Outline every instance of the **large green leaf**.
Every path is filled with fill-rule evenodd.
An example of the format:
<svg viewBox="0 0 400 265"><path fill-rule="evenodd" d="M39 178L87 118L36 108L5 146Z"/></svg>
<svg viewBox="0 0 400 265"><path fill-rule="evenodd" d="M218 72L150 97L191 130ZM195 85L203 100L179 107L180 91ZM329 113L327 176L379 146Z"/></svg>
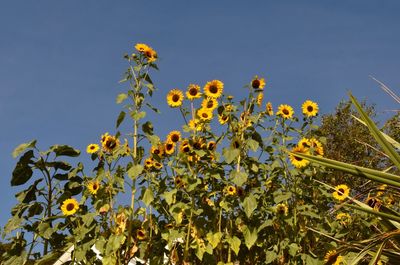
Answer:
<svg viewBox="0 0 400 265"><path fill-rule="evenodd" d="M14 150L12 154L13 157L16 158L18 156L27 149L30 148L35 147L36 141L37 140L33 140L30 142L21 144L17 147Z"/></svg>
<svg viewBox="0 0 400 265"><path fill-rule="evenodd" d="M65 156L76 157L80 155L80 151L70 146L66 145L55 145L50 148L50 150L52 150L56 155L57 156Z"/></svg>
<svg viewBox="0 0 400 265"><path fill-rule="evenodd" d="M34 153L33 150L29 150L23 155L17 163L12 173L11 186L16 186L21 185L27 182L31 177L33 173L33 172L30 165L31 164L33 163L32 158L34 157Z"/></svg>

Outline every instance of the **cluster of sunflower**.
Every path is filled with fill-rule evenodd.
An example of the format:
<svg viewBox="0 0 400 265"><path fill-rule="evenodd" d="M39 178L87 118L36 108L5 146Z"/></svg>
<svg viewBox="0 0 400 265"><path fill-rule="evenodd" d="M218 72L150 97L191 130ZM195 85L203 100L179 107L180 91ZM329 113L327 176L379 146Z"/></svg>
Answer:
<svg viewBox="0 0 400 265"><path fill-rule="evenodd" d="M156 61L158 57L157 54L157 53L154 49L147 45L142 43L139 43L135 45L135 48L140 54L141 55L145 57L149 63L152 63ZM133 56L135 56L134 53Z"/></svg>

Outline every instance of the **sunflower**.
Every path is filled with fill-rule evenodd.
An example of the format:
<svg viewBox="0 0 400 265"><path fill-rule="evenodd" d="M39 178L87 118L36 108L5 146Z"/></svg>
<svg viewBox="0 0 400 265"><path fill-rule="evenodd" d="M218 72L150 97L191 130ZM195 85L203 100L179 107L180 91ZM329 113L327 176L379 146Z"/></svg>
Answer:
<svg viewBox="0 0 400 265"><path fill-rule="evenodd" d="M222 95L223 91L224 84L221 81L217 80L213 80L208 82L207 82L204 88L204 93L205 91L206 96L214 98L218 98Z"/></svg>
<svg viewBox="0 0 400 265"><path fill-rule="evenodd" d="M290 160L293 165L297 168L301 168L307 166L309 163L309 161L307 160L294 155L295 154L290 154L289 157ZM297 152L305 154L309 154L309 151L305 148L303 146L297 145L292 150L292 152Z"/></svg>
<svg viewBox="0 0 400 265"><path fill-rule="evenodd" d="M221 125L226 124L228 122L229 118L229 116L224 114L220 114L222 115L218 115L218 120Z"/></svg>
<svg viewBox="0 0 400 265"><path fill-rule="evenodd" d="M163 156L164 152L164 146L161 144L160 144L156 146L152 146L150 150L150 153L153 155L155 155L161 158Z"/></svg>
<svg viewBox="0 0 400 265"><path fill-rule="evenodd" d="M188 141L186 140L182 141L182 142L180 146L180 152L185 153L187 153L191 151L191 147Z"/></svg>
<svg viewBox="0 0 400 265"><path fill-rule="evenodd" d="M260 107L261 107L264 95L262 94L264 93L259 93L257 96L256 102L259 108Z"/></svg>
<svg viewBox="0 0 400 265"><path fill-rule="evenodd" d="M235 186L230 185L225 188L225 193L228 195L232 196L236 195L236 193L237 191Z"/></svg>
<svg viewBox="0 0 400 265"><path fill-rule="evenodd" d="M288 212L288 206L284 203L279 203L281 204L277 204L275 209L276 213L282 215L287 216Z"/></svg>
<svg viewBox="0 0 400 265"><path fill-rule="evenodd" d="M274 114L272 104L273 103L269 102L266 104L266 109L267 115L272 116Z"/></svg>
<svg viewBox="0 0 400 265"><path fill-rule="evenodd" d="M342 185L338 185L335 187L335 191L332 194L332 196L336 199L340 201L344 200L348 197L350 192L350 188L346 185L344 184L340 184Z"/></svg>
<svg viewBox="0 0 400 265"><path fill-rule="evenodd" d="M86 152L90 154L96 153L99 149L99 145L95 144L89 144L87 147Z"/></svg>
<svg viewBox="0 0 400 265"><path fill-rule="evenodd" d="M283 117L281 118L289 119L293 117L294 112L292 107L288 105L284 104L281 104L278 108L278 110L277 115Z"/></svg>
<svg viewBox="0 0 400 265"><path fill-rule="evenodd" d="M167 141L164 145L165 153L168 155L170 155L174 153L175 149L175 143L173 142Z"/></svg>
<svg viewBox="0 0 400 265"><path fill-rule="evenodd" d="M308 117L312 117L317 115L319 109L317 103L314 102L310 100L306 100L302 105L302 110L304 115Z"/></svg>
<svg viewBox="0 0 400 265"><path fill-rule="evenodd" d="M211 111L207 109L202 108L197 111L197 114L201 120L206 121L210 121L213 117L212 111Z"/></svg>
<svg viewBox="0 0 400 265"><path fill-rule="evenodd" d="M142 43L138 43L135 45L135 49L138 51L143 53L144 52L150 48L148 45Z"/></svg>
<svg viewBox="0 0 400 265"><path fill-rule="evenodd" d="M63 201L63 203L61 207L61 212L62 210L63 214L67 216L75 214L78 209L79 209L79 205L76 199L72 198L71 199L67 199Z"/></svg>
<svg viewBox="0 0 400 265"><path fill-rule="evenodd" d="M101 140L100 141L102 145L106 140L109 135L109 133L107 132L105 133L101 136Z"/></svg>
<svg viewBox="0 0 400 265"><path fill-rule="evenodd" d="M336 220L337 220L343 225L347 225L350 221L351 223L351 216L347 213L340 213L336 215Z"/></svg>
<svg viewBox="0 0 400 265"><path fill-rule="evenodd" d="M142 240L146 239L146 234L144 229L138 229L136 235L138 240Z"/></svg>
<svg viewBox="0 0 400 265"><path fill-rule="evenodd" d="M382 204L382 202L379 198L375 197L372 197L368 196L368 197L365 201L366 204L375 210L379 210Z"/></svg>
<svg viewBox="0 0 400 265"><path fill-rule="evenodd" d="M181 134L180 132L175 130L176 131L172 131L168 134L167 138L167 142L168 141L175 143L179 142L181 139Z"/></svg>
<svg viewBox="0 0 400 265"><path fill-rule="evenodd" d="M378 191L376 195L378 197L382 196L384 193L387 187L387 184L383 184L379 186L377 190Z"/></svg>
<svg viewBox="0 0 400 265"><path fill-rule="evenodd" d="M163 166L160 162L156 161L153 163L154 168L157 170L161 170L163 167Z"/></svg>
<svg viewBox="0 0 400 265"><path fill-rule="evenodd" d="M195 163L199 161L200 159L200 157L198 155L194 154L187 157L188 162Z"/></svg>
<svg viewBox="0 0 400 265"><path fill-rule="evenodd" d="M306 149L310 148L311 146L311 144L310 139L306 138L302 138L298 143L297 145L302 147Z"/></svg>
<svg viewBox="0 0 400 265"><path fill-rule="evenodd" d="M205 98L202 102L201 107L204 109L212 111L213 110L218 107L218 103L216 99L215 98L207 97L209 98Z"/></svg>
<svg viewBox="0 0 400 265"><path fill-rule="evenodd" d="M324 154L324 150L321 142L320 142L316 139L315 138L311 138L310 141L310 146L313 148L316 155L323 156Z"/></svg>
<svg viewBox="0 0 400 265"><path fill-rule="evenodd" d="M241 147L241 143L240 139L235 137L236 138L233 138L231 143L230 146L235 149L239 149Z"/></svg>
<svg viewBox="0 0 400 265"><path fill-rule="evenodd" d="M334 263L331 265L339 265L343 264L343 256L339 255L336 259Z"/></svg>
<svg viewBox="0 0 400 265"><path fill-rule="evenodd" d="M214 141L210 141L209 143L208 141L207 148L209 151L214 151L216 148L216 142Z"/></svg>
<svg viewBox="0 0 400 265"><path fill-rule="evenodd" d="M144 51L144 55L146 56L148 62L151 62L149 63L156 61L158 57L157 52L150 47L148 47L148 49Z"/></svg>
<svg viewBox="0 0 400 265"><path fill-rule="evenodd" d="M335 250L332 250L328 251L324 257L324 260L326 264L333 264L335 262L338 255L338 254Z"/></svg>
<svg viewBox="0 0 400 265"><path fill-rule="evenodd" d="M119 139L114 136L110 135L107 135L102 143L102 147L106 152L111 153L120 146L120 142Z"/></svg>
<svg viewBox="0 0 400 265"><path fill-rule="evenodd" d="M171 89L167 95L167 104L171 107L177 107L181 106L184 98L183 92L181 90L177 89Z"/></svg>
<svg viewBox="0 0 400 265"><path fill-rule="evenodd" d="M185 183L184 182L180 176L176 176L174 179L174 182L177 188L181 188L184 187Z"/></svg>
<svg viewBox="0 0 400 265"><path fill-rule="evenodd" d="M263 89L265 85L265 81L264 78L258 78L258 76L255 76L253 80L251 82L251 87L255 89Z"/></svg>
<svg viewBox="0 0 400 265"><path fill-rule="evenodd" d="M188 124L189 128L194 131L202 131L204 128L204 124L200 122L200 120L196 118L197 119L191 119Z"/></svg>
<svg viewBox="0 0 400 265"><path fill-rule="evenodd" d="M99 191L100 185L99 181L95 180L92 180L90 181L86 184L86 186L90 193L94 195L97 194L98 189Z"/></svg>
<svg viewBox="0 0 400 265"><path fill-rule="evenodd" d="M199 98L201 97L200 86L195 84L190 84L187 89L186 94L187 98L192 101L195 99Z"/></svg>
<svg viewBox="0 0 400 265"><path fill-rule="evenodd" d="M152 167L154 163L154 159L150 157L150 158L145 159L144 164L146 168L150 168Z"/></svg>
<svg viewBox="0 0 400 265"><path fill-rule="evenodd" d="M192 140L194 141L193 142L192 145L194 149L199 150L204 149L206 146L205 142L203 138L196 138Z"/></svg>

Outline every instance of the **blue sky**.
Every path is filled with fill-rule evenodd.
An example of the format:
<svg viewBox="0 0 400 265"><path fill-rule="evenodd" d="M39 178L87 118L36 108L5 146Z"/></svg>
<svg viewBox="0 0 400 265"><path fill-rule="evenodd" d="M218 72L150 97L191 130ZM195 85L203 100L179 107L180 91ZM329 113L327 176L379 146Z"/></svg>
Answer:
<svg viewBox="0 0 400 265"><path fill-rule="evenodd" d="M36 139L40 148L44 150L54 144L69 144L83 151L88 143L97 142L99 135L107 131L114 132L114 124L121 107L115 104L115 96L127 88L117 83L127 65L122 58L123 52L132 52L134 43L145 42L158 51L160 72L154 72L152 76L159 90L153 98L153 104L161 107L162 115L152 116L157 133L164 134L182 123L174 117L176 113L170 112L165 102L165 94L174 87L184 89L190 83L204 84L207 80L220 79L225 83L225 91L238 97L245 94L241 88L257 74L267 79L266 98L276 106L282 103L292 104L298 113L303 100L310 99L318 102L322 113L331 113L340 100L347 98L347 91L351 90L360 99L366 98L370 103L376 103L379 113L399 107L367 76L372 75L383 81L397 92L400 84L400 34L399 1L371 1L365 0L337 1L152 1L3 1L0 10L0 120L2 127L0 134L0 191L2 197L0 226L9 218L9 211L16 202L14 194L21 189L10 187L10 177L16 162L11 156L12 150L20 143ZM82 160L88 162L86 154L82 151ZM89 172L92 166L89 162L85 171Z"/></svg>

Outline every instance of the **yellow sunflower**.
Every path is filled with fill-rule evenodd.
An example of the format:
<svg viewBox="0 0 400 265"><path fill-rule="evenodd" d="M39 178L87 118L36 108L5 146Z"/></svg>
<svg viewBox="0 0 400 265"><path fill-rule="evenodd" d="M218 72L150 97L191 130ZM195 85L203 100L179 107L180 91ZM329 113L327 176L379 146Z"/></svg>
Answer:
<svg viewBox="0 0 400 265"><path fill-rule="evenodd" d="M310 139L306 138L302 138L298 143L298 144L296 145L301 146L306 149L310 148L311 146L311 144Z"/></svg>
<svg viewBox="0 0 400 265"><path fill-rule="evenodd" d="M99 145L95 144L89 144L87 147L86 152L90 154L96 153L99 149Z"/></svg>
<svg viewBox="0 0 400 265"><path fill-rule="evenodd" d="M163 156L164 152L164 146L161 144L160 144L156 146L152 146L150 150L150 153L157 156L161 158Z"/></svg>
<svg viewBox="0 0 400 265"><path fill-rule="evenodd" d="M281 104L278 108L278 110L277 115L283 117L281 118L289 119L293 117L294 112L292 107L288 105L284 104Z"/></svg>
<svg viewBox="0 0 400 265"><path fill-rule="evenodd" d="M302 105L302 110L304 115L308 117L312 117L317 115L319 109L317 103L314 102L310 100L306 100Z"/></svg>
<svg viewBox="0 0 400 265"><path fill-rule="evenodd" d="M104 143L109 135L109 133L108 132L104 133L101 137L101 142L100 140L101 144L105 144Z"/></svg>
<svg viewBox="0 0 400 265"><path fill-rule="evenodd" d="M202 108L197 111L197 114L201 120L205 121L209 121L213 118L213 114L212 111L211 111L207 109Z"/></svg>
<svg viewBox="0 0 400 265"><path fill-rule="evenodd" d="M332 250L328 251L324 257L324 262L325 260L326 264L332 264L336 261L338 254L335 250Z"/></svg>
<svg viewBox="0 0 400 265"><path fill-rule="evenodd" d="M71 199L67 199L63 201L63 203L61 207L61 212L62 210L63 214L67 216L75 214L78 209L79 209L79 205L76 199L72 198Z"/></svg>
<svg viewBox="0 0 400 265"><path fill-rule="evenodd" d="M148 47L148 49L144 51L144 55L146 56L148 62L152 62L156 61L158 57L157 52L150 47Z"/></svg>
<svg viewBox="0 0 400 265"><path fill-rule="evenodd" d="M324 154L324 150L321 142L320 142L316 139L315 138L311 138L310 141L310 146L313 148L316 155L323 156Z"/></svg>
<svg viewBox="0 0 400 265"><path fill-rule="evenodd" d="M167 104L171 107L177 107L181 106L184 98L183 92L181 90L177 89L171 89L167 95Z"/></svg>
<svg viewBox="0 0 400 265"><path fill-rule="evenodd" d="M193 100L201 97L200 86L195 84L190 84L188 87L187 92L186 90L186 95L189 100L193 101Z"/></svg>
<svg viewBox="0 0 400 265"><path fill-rule="evenodd" d="M97 194L98 189L99 191L100 185L99 181L95 180L92 180L90 181L86 184L86 186L90 193L94 195Z"/></svg>
<svg viewBox="0 0 400 265"><path fill-rule="evenodd" d="M218 107L218 103L216 99L209 97L207 98L205 98L202 102L201 107L204 109L212 111L213 110Z"/></svg>
<svg viewBox="0 0 400 265"><path fill-rule="evenodd" d="M221 125L226 124L228 122L229 118L229 116L224 114L220 114L222 115L218 115L218 120Z"/></svg>
<svg viewBox="0 0 400 265"><path fill-rule="evenodd" d="M236 195L236 193L237 191L235 186L230 185L225 188L225 193L228 195L232 196Z"/></svg>
<svg viewBox="0 0 400 265"><path fill-rule="evenodd" d="M307 166L309 163L309 161L307 160L294 155L295 154L290 154L289 157L290 160L293 165L297 168L301 168ZM297 145L292 150L292 152L297 152L305 154L309 154L309 151L305 148L303 146Z"/></svg>
<svg viewBox="0 0 400 265"><path fill-rule="evenodd" d="M161 170L163 167L163 166L160 162L156 161L153 163L154 168L157 170Z"/></svg>
<svg viewBox="0 0 400 265"><path fill-rule="evenodd" d="M216 142L214 141L210 141L209 143L208 141L207 148L209 151L214 151L216 148Z"/></svg>
<svg viewBox="0 0 400 265"><path fill-rule="evenodd" d="M239 149L241 146L241 142L239 138L235 137L236 138L233 138L231 143L230 146L235 149Z"/></svg>
<svg viewBox="0 0 400 265"><path fill-rule="evenodd" d="M209 97L215 98L219 98L222 95L223 91L224 85L221 81L217 80L214 80L207 82L204 88L205 95Z"/></svg>
<svg viewBox="0 0 400 265"><path fill-rule="evenodd" d="M264 93L259 93L257 96L256 102L259 108L260 107L261 107L264 95L262 94Z"/></svg>
<svg viewBox="0 0 400 265"><path fill-rule="evenodd" d="M144 229L138 229L136 235L138 240L142 240L146 239L146 233Z"/></svg>
<svg viewBox="0 0 400 265"><path fill-rule="evenodd" d="M268 116L272 116L274 114L272 104L273 103L269 102L266 104L266 111Z"/></svg>
<svg viewBox="0 0 400 265"><path fill-rule="evenodd" d="M276 213L282 215L287 216L288 212L288 207L285 203L281 203L276 205L276 210L275 208Z"/></svg>
<svg viewBox="0 0 400 265"><path fill-rule="evenodd" d="M251 83L252 88L257 89L263 89L265 85L265 81L264 78L258 78L258 76L255 76Z"/></svg>
<svg viewBox="0 0 400 265"><path fill-rule="evenodd" d="M351 216L347 213L338 213L336 216L336 220L338 220L342 225L346 225L350 223L351 221Z"/></svg>
<svg viewBox="0 0 400 265"><path fill-rule="evenodd" d="M202 123L199 119L195 118L197 119L191 119L188 124L189 128L194 131L202 131L205 127L204 128L204 123Z"/></svg>
<svg viewBox="0 0 400 265"><path fill-rule="evenodd" d="M340 201L344 200L348 197L350 193L350 189L347 185L343 184L339 185L338 184L335 188L335 190L332 194L332 196L336 199Z"/></svg>
<svg viewBox="0 0 400 265"><path fill-rule="evenodd" d="M168 134L167 138L167 142L168 141L175 143L179 142L181 139L181 134L180 132L175 130L176 131L172 131Z"/></svg>
<svg viewBox="0 0 400 265"><path fill-rule="evenodd" d="M142 43L138 43L135 45L135 49L138 51L143 53L144 52L150 48L148 45Z"/></svg>
<svg viewBox="0 0 400 265"><path fill-rule="evenodd" d="M154 159L150 157L150 158L145 159L144 164L146 168L150 168L152 167L154 163Z"/></svg>
<svg viewBox="0 0 400 265"><path fill-rule="evenodd" d="M182 142L180 146L180 152L185 153L187 153L191 151L191 147L188 141L186 140L182 141Z"/></svg>
<svg viewBox="0 0 400 265"><path fill-rule="evenodd" d="M111 153L115 150L120 146L120 142L119 139L114 136L110 135L107 135L102 143L102 147L106 152Z"/></svg>
<svg viewBox="0 0 400 265"><path fill-rule="evenodd" d="M175 143L173 142L167 141L164 145L165 153L168 155L170 155L174 153L175 149Z"/></svg>
<svg viewBox="0 0 400 265"><path fill-rule="evenodd" d="M185 186L185 184L181 177L179 176L177 176L174 178L174 182L177 188L181 188Z"/></svg>

